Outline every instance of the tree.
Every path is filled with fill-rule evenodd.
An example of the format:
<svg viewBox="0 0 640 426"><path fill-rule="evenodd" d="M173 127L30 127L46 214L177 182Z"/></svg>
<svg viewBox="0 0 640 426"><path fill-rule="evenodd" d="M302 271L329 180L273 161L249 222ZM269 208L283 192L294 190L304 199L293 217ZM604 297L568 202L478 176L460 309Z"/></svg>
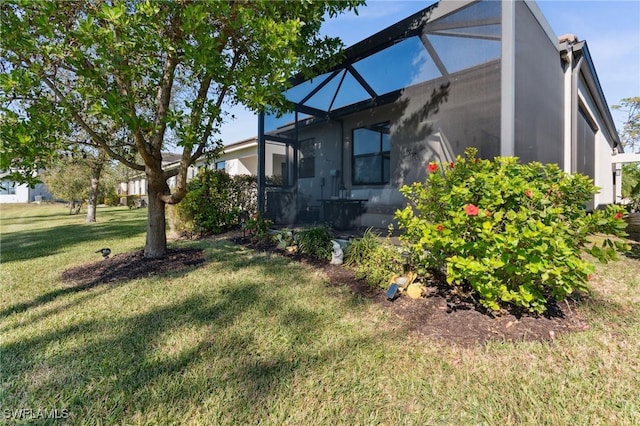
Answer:
<svg viewBox="0 0 640 426"><path fill-rule="evenodd" d="M640 164L636 163L631 163L622 165L622 185L621 190L623 198L636 198L640 199Z"/></svg>
<svg viewBox="0 0 640 426"><path fill-rule="evenodd" d="M620 110L627 113L627 117L623 125L623 128L619 131L622 144L626 151L632 153L640 151L640 97L623 98L618 105L613 105L612 109Z"/></svg>
<svg viewBox="0 0 640 426"><path fill-rule="evenodd" d="M72 132L71 127L79 128L89 136L85 143L102 148L106 154L135 170L146 172L149 199L145 257L162 257L166 252L165 205L178 203L185 196L187 167L204 155L217 155L221 143L216 136L220 125L226 118L224 107L240 102L254 111L270 110L280 112L290 108L281 93L290 77L299 72L308 72L318 64L329 67L335 64L341 44L338 38L319 37L320 26L326 16L332 17L363 4L361 0L303 2L297 1L257 1L123 0L86 2L15 0L1 3L2 35L0 43L4 73L0 80L3 114L23 125L31 143L23 158L44 157ZM182 151L179 168L163 170L161 153L170 138ZM52 123L52 138L41 138L30 129ZM19 148L22 133L6 142ZM168 187L167 180L175 175L177 183L173 190ZM106 134L104 123L118 130ZM21 154L16 147L11 155ZM136 153L143 162L134 161Z"/></svg>
<svg viewBox="0 0 640 426"><path fill-rule="evenodd" d="M89 190L87 202L88 205L87 210L86 222L96 222L96 211L98 202L98 198L100 190L100 184L103 171L107 162L108 158L102 149L98 149L95 154L89 154L86 159L86 164L89 168L90 172L89 186Z"/></svg>
<svg viewBox="0 0 640 426"><path fill-rule="evenodd" d="M6 178L18 182L27 184L32 186L40 182L39 172L56 160L59 154L58 150L62 147L58 138L61 123L53 120L45 115L28 120L13 110L6 107L4 100L0 109L0 170L7 173ZM4 81L8 74L0 74L0 86Z"/></svg>
<svg viewBox="0 0 640 426"><path fill-rule="evenodd" d="M50 164L45 171L41 173L42 178L49 190L56 198L65 200L69 202L70 214L78 214L85 199L87 201L87 209L86 222L96 222L96 205L110 194L115 193L115 172L108 162L106 157L82 151L62 153L60 158ZM104 181L106 176L106 184L101 184L97 181Z"/></svg>
<svg viewBox="0 0 640 426"><path fill-rule="evenodd" d="M640 151L640 97L623 98L618 105L613 105L612 109L620 110L627 113L627 117L619 134L623 146L626 152L634 153ZM640 164L636 163L631 163L622 165L622 197L631 200L631 209L637 209L640 204Z"/></svg>
<svg viewBox="0 0 640 426"><path fill-rule="evenodd" d="M60 160L55 163L50 165L42 174L42 178L51 193L55 198L67 201L69 205L69 214L77 214L88 195L88 184L90 176L90 170L82 163L71 157L63 156Z"/></svg>

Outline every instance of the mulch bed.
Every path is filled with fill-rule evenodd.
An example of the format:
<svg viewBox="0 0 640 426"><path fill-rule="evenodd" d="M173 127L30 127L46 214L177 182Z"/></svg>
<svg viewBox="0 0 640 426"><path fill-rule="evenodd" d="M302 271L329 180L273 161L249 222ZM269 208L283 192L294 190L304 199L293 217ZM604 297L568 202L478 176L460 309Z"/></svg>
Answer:
<svg viewBox="0 0 640 426"><path fill-rule="evenodd" d="M182 249L169 249L166 257L159 259L146 259L142 250L125 253L114 254L107 258L66 270L62 275L62 280L77 286L86 288L105 283L117 283L157 275L162 275L173 272L178 272L186 268L201 264L206 261L203 250L190 248Z"/></svg>
<svg viewBox="0 0 640 426"><path fill-rule="evenodd" d="M575 302L571 301L550 304L547 315L537 316L515 312L502 312L497 315L488 312L471 299L465 299L451 293L448 287L435 279L427 285L428 296L415 300L404 295L393 301L388 301L384 290L371 288L364 280L357 279L352 269L281 252L272 247L253 247L246 238L240 238L236 232L215 238L224 239L262 251L274 251L322 270L328 279L328 285L346 287L357 297L361 297L371 301L390 313L392 320L397 320L397 326L418 337L430 339L438 339L464 347L480 344L491 340L502 341L526 340L531 341L552 340L560 334L584 330L588 327ZM99 284L116 283L149 276L178 272L206 262L203 251L198 249L187 248L183 249L170 249L165 259L145 259L142 251L116 254L108 258L70 269L63 273L62 279L79 291Z"/></svg>
<svg viewBox="0 0 640 426"><path fill-rule="evenodd" d="M552 340L562 333L581 331L589 328L584 318L580 315L578 303L572 300L558 303L552 300L545 315L537 316L522 312L512 312L502 311L497 314L489 312L470 298L464 298L452 293L448 285L434 278L431 282L427 283L427 296L413 300L407 296L402 296L392 301L387 300L385 289L371 288L365 280L356 278L354 271L347 267L332 265L327 262L302 257L298 255L285 253L270 246L254 246L247 240L236 235L227 239L257 250L275 252L312 266L323 271L328 278L330 286L348 287L352 294L370 300L389 312L398 321L397 325L418 337L443 340L464 347L472 346L490 341L533 341Z"/></svg>

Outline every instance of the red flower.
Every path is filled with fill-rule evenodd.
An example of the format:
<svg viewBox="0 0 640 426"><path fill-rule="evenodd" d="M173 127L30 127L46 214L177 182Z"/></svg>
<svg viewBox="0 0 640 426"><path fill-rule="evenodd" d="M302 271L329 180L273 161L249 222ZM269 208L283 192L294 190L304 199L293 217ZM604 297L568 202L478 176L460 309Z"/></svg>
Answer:
<svg viewBox="0 0 640 426"><path fill-rule="evenodd" d="M614 215L614 219L619 220L623 218L623 213L619 212L618 212Z"/></svg>
<svg viewBox="0 0 640 426"><path fill-rule="evenodd" d="M443 231L445 228L442 224L438 224L440 225L437 225L436 230L439 232Z"/></svg>
<svg viewBox="0 0 640 426"><path fill-rule="evenodd" d="M454 168L454 162L450 162L449 164L449 168L452 169Z"/></svg>
<svg viewBox="0 0 640 426"><path fill-rule="evenodd" d="M465 206L465 211L467 215L472 216L477 216L479 212L479 208L476 206L472 204L469 204Z"/></svg>
<svg viewBox="0 0 640 426"><path fill-rule="evenodd" d="M525 192L525 195L530 198L532 198L533 194L531 190L529 189L528 188Z"/></svg>
<svg viewBox="0 0 640 426"><path fill-rule="evenodd" d="M427 169L430 172L436 172L438 169L438 165L436 163L432 162L428 164Z"/></svg>

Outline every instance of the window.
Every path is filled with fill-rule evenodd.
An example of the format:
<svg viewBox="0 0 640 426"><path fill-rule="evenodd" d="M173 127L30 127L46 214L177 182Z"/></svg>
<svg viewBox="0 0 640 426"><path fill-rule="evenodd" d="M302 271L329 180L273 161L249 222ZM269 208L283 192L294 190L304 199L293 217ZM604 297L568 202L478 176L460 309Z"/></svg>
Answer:
<svg viewBox="0 0 640 426"><path fill-rule="evenodd" d="M313 178L315 175L315 141L314 137L309 139L301 140L299 143L299 171L298 169L299 178Z"/></svg>
<svg viewBox="0 0 640 426"><path fill-rule="evenodd" d="M4 180L0 182L0 194L9 195L15 195L16 193L16 182L8 180Z"/></svg>
<svg viewBox="0 0 640 426"><path fill-rule="evenodd" d="M389 182L390 178L390 126L388 122L353 130L353 151L352 155L353 163L352 172L353 184L359 185L366 184L384 184Z"/></svg>
<svg viewBox="0 0 640 426"><path fill-rule="evenodd" d="M226 170L226 161L220 161L215 163L215 169L218 170Z"/></svg>

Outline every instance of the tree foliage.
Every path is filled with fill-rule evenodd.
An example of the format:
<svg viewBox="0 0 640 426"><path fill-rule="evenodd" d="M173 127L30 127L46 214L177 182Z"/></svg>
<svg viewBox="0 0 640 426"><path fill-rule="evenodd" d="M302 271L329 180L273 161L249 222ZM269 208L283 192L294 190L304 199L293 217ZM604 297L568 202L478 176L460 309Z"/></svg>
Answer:
<svg viewBox="0 0 640 426"><path fill-rule="evenodd" d="M288 106L281 93L290 77L299 72L308 72L318 64L328 67L335 63L341 44L338 39L319 37L319 30L325 16L333 17L345 10L357 7L361 0L327 1L277 1L99 0L78 2L33 0L12 0L1 4L2 35L0 42L3 72L0 81L2 130L12 125L16 130L3 137L2 167L24 170L37 161L46 162L54 149L71 142L99 147L111 157L147 175L149 199L146 254L150 258L164 256L166 248L164 205L178 203L185 196L187 167L204 155L216 155L220 148L217 130L226 117L225 106L241 103L253 110L284 111ZM182 150L179 167L164 170L161 153L169 138ZM168 188L167 179L177 176L175 188Z"/></svg>
<svg viewBox="0 0 640 426"><path fill-rule="evenodd" d="M53 196L57 199L66 201L73 204L93 203L94 208L99 202L104 202L106 197L112 197L116 190L115 170L111 165L102 163L103 160L88 154L67 153L62 155L49 165L41 174L42 179ZM96 166L99 170L101 185L95 189L95 194L91 194L92 190L90 183L96 172ZM95 221L95 211L92 217L87 216L87 221ZM92 196L95 197L93 201L89 201Z"/></svg>
<svg viewBox="0 0 640 426"><path fill-rule="evenodd" d="M636 163L631 163L629 164L624 164L622 167L622 198L636 198L640 199L640 164Z"/></svg>
<svg viewBox="0 0 640 426"><path fill-rule="evenodd" d="M42 174L42 178L48 189L55 199L70 202L79 202L84 200L88 197L89 189L88 183L90 178L90 169L82 163L72 159L65 158L60 160L57 164L51 166Z"/></svg>
<svg viewBox="0 0 640 426"><path fill-rule="evenodd" d="M622 127L619 131L621 141L626 152L633 153L640 152L640 97L623 98L618 105L613 105L612 108L623 111L627 113L627 117ZM621 187L622 197L630 201L628 208L632 211L637 211L640 207L640 163L629 163L622 166L622 180Z"/></svg>
<svg viewBox="0 0 640 426"><path fill-rule="evenodd" d="M627 117L621 130L619 131L622 144L626 151L631 153L640 152L640 97L623 98L618 105L613 105L612 109L620 110L627 113Z"/></svg>

